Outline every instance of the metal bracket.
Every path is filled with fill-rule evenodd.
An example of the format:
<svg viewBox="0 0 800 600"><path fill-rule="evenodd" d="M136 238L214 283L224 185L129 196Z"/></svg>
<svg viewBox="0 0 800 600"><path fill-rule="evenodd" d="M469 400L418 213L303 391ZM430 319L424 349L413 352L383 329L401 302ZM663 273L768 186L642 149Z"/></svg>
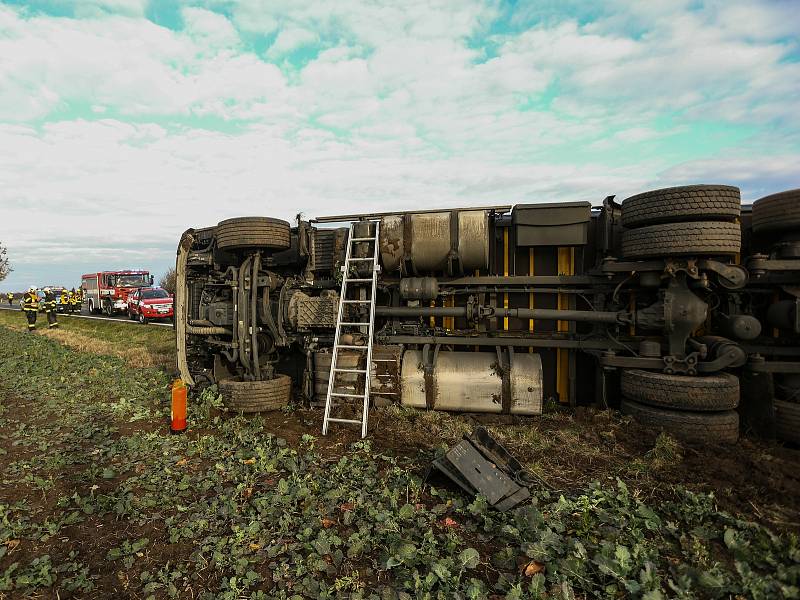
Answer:
<svg viewBox="0 0 800 600"><path fill-rule="evenodd" d="M423 376L425 388L426 408L430 409L434 409L436 400L437 392L436 380L434 374L435 366L440 348L440 344L435 344L432 351L430 344L425 344L422 349L422 362Z"/></svg>
<svg viewBox="0 0 800 600"><path fill-rule="evenodd" d="M738 265L732 265L709 259L703 259L697 262L700 269L711 271L717 274L717 280L720 285L727 289L741 289L748 283L749 277L748 271L744 268Z"/></svg>
<svg viewBox="0 0 800 600"><path fill-rule="evenodd" d="M800 260L794 259L770 259L767 255L761 254L755 254L748 259L747 264L747 268L754 278L761 278L766 274L773 271L796 271L800 270Z"/></svg>

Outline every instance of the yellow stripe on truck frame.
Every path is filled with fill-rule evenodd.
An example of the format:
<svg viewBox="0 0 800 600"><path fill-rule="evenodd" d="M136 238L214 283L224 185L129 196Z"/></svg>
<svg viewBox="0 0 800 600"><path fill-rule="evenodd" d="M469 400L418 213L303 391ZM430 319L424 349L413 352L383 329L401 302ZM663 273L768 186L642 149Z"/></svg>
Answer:
<svg viewBox="0 0 800 600"><path fill-rule="evenodd" d="M534 266L534 251L533 247L529 247L529 256L528 275L532 277L535 271ZM535 303L534 294L531 290L529 293L529 309L534 309ZM534 319L529 319L529 330L532 334L535 328ZM533 347L529 347L529 353L533 353L534 351Z"/></svg>
<svg viewBox="0 0 800 600"><path fill-rule="evenodd" d="M568 403L570 399L569 380L569 352L567 349L557 348L557 374L556 389L560 403ZM567 276L574 275L575 252L573 247L558 247L558 274ZM565 310L569 308L569 298L568 294L558 293L558 310ZM569 331L569 322L559 320L557 323L557 332L565 332Z"/></svg>
<svg viewBox="0 0 800 600"><path fill-rule="evenodd" d="M509 228L505 227L503 231L503 271L504 277L509 277ZM503 304L504 308L509 308L509 296L507 292L503 294ZM509 321L508 317L504 317L503 322L503 328L506 332L509 328Z"/></svg>

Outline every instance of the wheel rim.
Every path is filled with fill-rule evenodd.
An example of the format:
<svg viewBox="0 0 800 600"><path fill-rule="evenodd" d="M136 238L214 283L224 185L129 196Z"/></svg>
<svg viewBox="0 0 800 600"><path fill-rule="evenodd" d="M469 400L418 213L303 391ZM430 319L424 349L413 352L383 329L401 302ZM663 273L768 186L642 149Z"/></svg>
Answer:
<svg viewBox="0 0 800 600"><path fill-rule="evenodd" d="M141 312L139 315L139 322L143 324L145 323L145 318L143 314Z"/></svg>

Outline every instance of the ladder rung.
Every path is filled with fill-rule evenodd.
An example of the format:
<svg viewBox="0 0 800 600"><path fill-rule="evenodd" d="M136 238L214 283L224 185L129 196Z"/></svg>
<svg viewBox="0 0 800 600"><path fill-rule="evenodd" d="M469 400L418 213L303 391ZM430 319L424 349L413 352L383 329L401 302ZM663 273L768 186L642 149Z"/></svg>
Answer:
<svg viewBox="0 0 800 600"><path fill-rule="evenodd" d="M323 424L323 435L327 434L329 423L340 423L361 425L361 434L364 438L367 433L367 416L370 392L370 372L368 363L364 368L338 368L336 364L339 350L367 350L366 358L370 358L373 347L374 313L376 302L375 296L377 275L380 271L379 261L379 221L375 222L374 237L355 237L356 223L351 223L345 261L341 268L342 275L340 299L336 325L336 334L333 348L329 387L327 394ZM363 394L334 392L335 379L338 373L364 374L365 384ZM359 419L331 418L330 411L338 406L337 398L352 399L362 399L364 415ZM339 337L345 327L353 327L367 330L369 338L366 345L339 344ZM345 300L350 283L355 284L372 284L370 299ZM344 310L345 303L370 305L369 321L363 322L348 321L343 319L365 318L361 315L348 315ZM373 243L372 256L352 256L356 242ZM350 270L348 266L355 263L367 264L372 263L370 277L364 277L365 270L355 270L350 278ZM362 285L355 289L366 289L368 285ZM343 388L357 390L357 386Z"/></svg>

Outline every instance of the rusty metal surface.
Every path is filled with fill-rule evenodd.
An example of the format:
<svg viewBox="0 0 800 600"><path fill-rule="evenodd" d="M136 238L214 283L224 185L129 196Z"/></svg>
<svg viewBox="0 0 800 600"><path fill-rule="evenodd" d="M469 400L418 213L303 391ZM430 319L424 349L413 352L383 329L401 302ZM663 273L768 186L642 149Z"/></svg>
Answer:
<svg viewBox="0 0 800 600"><path fill-rule="evenodd" d="M462 270L471 272L476 269L488 269L489 253L489 212L481 210L455 212L451 211L423 212L383 217L381 221L381 258L385 272L401 271L404 275L408 269L414 274L447 272L449 260L455 257ZM453 228L451 220L455 216L458 227ZM409 269L404 261L411 265Z"/></svg>
<svg viewBox="0 0 800 600"><path fill-rule="evenodd" d="M402 351L402 347L398 345L375 345L373 348L371 368L370 387L370 392L374 405L387 405L393 403L399 403L401 390L400 379L400 374Z"/></svg>
<svg viewBox="0 0 800 600"><path fill-rule="evenodd" d="M380 226L380 247L381 259L383 266L385 272L399 271L404 252L404 221L403 216L391 216L382 218Z"/></svg>
<svg viewBox="0 0 800 600"><path fill-rule="evenodd" d="M445 212L436 213L414 214L410 215L410 225L411 241L410 254L416 272L431 272L444 270L451 245L450 236L450 212Z"/></svg>
<svg viewBox="0 0 800 600"><path fill-rule="evenodd" d="M489 224L488 211L463 211L458 213L458 231L459 239L458 244L460 260L466 273L477 269L487 270L489 262Z"/></svg>
<svg viewBox="0 0 800 600"><path fill-rule="evenodd" d="M503 369L498 365L496 353L487 352L460 353L449 351L439 351L432 372L427 373L423 366L422 352L408 349L403 356L401 373L402 405L420 408L433 408L437 410L501 413L503 409ZM534 415L541 414L543 397L541 360L538 354L514 354L507 388L509 413L514 414Z"/></svg>
<svg viewBox="0 0 800 600"><path fill-rule="evenodd" d="M324 405L328 387L331 364L331 353L328 351L314 352L314 366L313 381L315 405ZM349 393L354 389L363 390L363 375L355 373L342 373L337 376L337 384L334 391ZM362 368L364 352L342 350L337 357L338 368L355 369Z"/></svg>

